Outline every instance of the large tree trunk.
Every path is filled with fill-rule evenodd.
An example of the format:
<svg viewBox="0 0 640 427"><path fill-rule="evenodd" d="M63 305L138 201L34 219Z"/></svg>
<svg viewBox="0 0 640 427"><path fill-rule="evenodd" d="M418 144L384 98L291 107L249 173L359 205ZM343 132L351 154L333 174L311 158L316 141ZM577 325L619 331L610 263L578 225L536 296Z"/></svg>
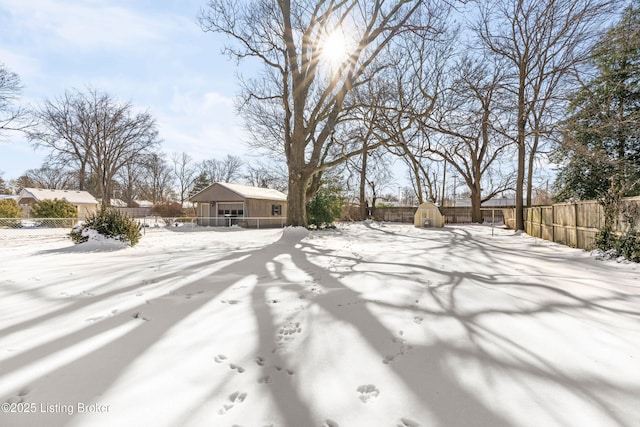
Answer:
<svg viewBox="0 0 640 427"><path fill-rule="evenodd" d="M307 198L307 189L309 181L309 176L291 167L291 164L289 167L288 191L287 204L287 225L292 226L307 226L306 208Z"/></svg>
<svg viewBox="0 0 640 427"><path fill-rule="evenodd" d="M527 179L527 185L526 206L528 207L532 206L533 185L533 174L535 163L535 158L537 151L539 143L539 136L537 132L534 138L534 142L530 153L528 158ZM540 126L536 123L536 129Z"/></svg>
<svg viewBox="0 0 640 427"><path fill-rule="evenodd" d="M418 200L418 205L420 205L424 203L423 194L420 176L420 168L417 161L414 160L416 159L411 158L413 172L415 179L416 189L416 193Z"/></svg>
<svg viewBox="0 0 640 427"><path fill-rule="evenodd" d="M482 199L481 198L481 192L480 181L476 181L472 187L471 185L471 192L472 214L472 223L483 223L483 218L481 208Z"/></svg>
<svg viewBox="0 0 640 427"><path fill-rule="evenodd" d="M524 230L524 194L525 168L526 150L525 135L527 119L525 96L525 73L521 69L520 74L520 85L518 93L517 130L517 144L518 152L517 171L516 196L515 230Z"/></svg>
<svg viewBox="0 0 640 427"><path fill-rule="evenodd" d="M364 142L363 145L362 164L360 176L360 186L359 190L360 206L360 220L364 220L368 217L367 213L366 190L366 184L367 162L367 152L363 150L366 148L366 142Z"/></svg>

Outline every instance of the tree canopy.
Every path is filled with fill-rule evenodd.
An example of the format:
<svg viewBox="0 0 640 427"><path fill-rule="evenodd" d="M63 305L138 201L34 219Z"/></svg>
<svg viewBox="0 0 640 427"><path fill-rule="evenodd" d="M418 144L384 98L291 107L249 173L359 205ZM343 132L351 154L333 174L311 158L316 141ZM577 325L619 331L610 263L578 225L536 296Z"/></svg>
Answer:
<svg viewBox="0 0 640 427"><path fill-rule="evenodd" d="M30 133L30 138L38 145L50 149L53 158L67 164L72 164L78 176L80 191L85 189L89 176L95 180L96 195L102 199L102 203L108 205L113 195L115 176L126 166L147 154L160 143L155 120L148 112L136 112L130 103L120 101L108 94L94 89L90 89L85 92L77 91L66 91L64 95L54 100L45 100L44 104L37 113L40 124L39 129Z"/></svg>
<svg viewBox="0 0 640 427"><path fill-rule="evenodd" d="M22 89L21 80L17 74L9 70L4 64L0 63L0 138L3 132L13 130L24 130L28 128L30 124L29 120L29 114L28 110L16 104Z"/></svg>
<svg viewBox="0 0 640 427"><path fill-rule="evenodd" d="M600 41L596 47L593 58L594 75L573 95L563 141L555 154L556 159L563 161L557 181L558 199L565 200L571 197L594 199L611 190L623 196L640 195L640 96L640 3L636 1L626 9L623 17Z"/></svg>
<svg viewBox="0 0 640 427"><path fill-rule="evenodd" d="M407 29L413 15L421 8L433 11L423 16L434 17L438 9L446 9L446 2L437 0L418 2L409 0L389 1L334 0L326 1L255 0L246 2L231 0L210 0L199 16L202 30L227 35L229 42L225 47L225 53L238 60L255 59L263 66L262 74L254 80L244 80L239 108L260 146L277 152L286 157L288 170L288 205L287 220L290 225L307 225L305 204L319 187L322 172L364 152L361 145L353 145L347 133L341 133L341 125L348 122L348 110L356 103L350 97L354 89L366 83L384 66L380 60L381 54L397 34ZM431 23L427 21L421 25L428 31ZM343 50L338 56L335 51L338 46Z"/></svg>

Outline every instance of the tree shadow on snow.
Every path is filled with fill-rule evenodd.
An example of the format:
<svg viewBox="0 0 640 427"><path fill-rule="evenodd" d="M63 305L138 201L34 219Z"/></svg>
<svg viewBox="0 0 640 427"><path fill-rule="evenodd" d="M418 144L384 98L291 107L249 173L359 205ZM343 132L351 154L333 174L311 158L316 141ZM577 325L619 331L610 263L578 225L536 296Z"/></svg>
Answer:
<svg viewBox="0 0 640 427"><path fill-rule="evenodd" d="M278 351L283 326L269 301L270 289L284 289L300 296L300 307L285 320L292 321L303 312L315 308L330 315L334 325L350 325L379 356L380 360L442 426L509 426L514 423L505 417L450 370L453 359L481 365L488 378L497 373L532 378L560 388L595 407L615 426L630 427L628 421L609 409L610 402L601 398L602 390L623 396L640 392L592 378L576 378L561 371L497 328L488 326L482 319L490 315L529 318L543 313L594 312L637 317L638 310L616 308L613 303L628 303L628 295L587 299L565 290L532 281L516 281L508 277L455 270L445 271L427 263L369 260L365 257L342 255L315 245L313 240L302 242L303 235L285 231L280 240L263 248L209 260L203 260L167 274L154 275L155 281L171 281L190 275L194 278L165 296L150 299L133 308L103 319L0 362L0 372L14 372L96 337L121 329L125 332L89 352L42 375L35 374L30 384L22 385L10 396L0 396L4 400L29 400L39 396L56 396L56 388L62 383L72 383L58 399L59 404L81 402L105 393L138 357L150 349L175 325L220 296L227 288L251 274L258 278L250 293L251 306L255 315L259 358L257 362L269 387L272 400L284 424L291 427L318 425L321 421L315 411L314 403L301 394L302 373L296 370L299 363L290 354ZM429 344L415 345L399 360L387 360L390 339L395 335L381 322L372 307L409 312L421 318L424 324L443 319L453 321L465 332L466 340L461 343L438 338ZM409 281L423 288L427 304L401 304L369 299L345 284L350 276L366 271L369 263L394 268L390 276ZM518 306L469 309L458 306L457 295L470 287L539 289L561 299ZM92 303L95 300L82 300L4 330L0 334L16 333ZM468 234L445 231L438 234L436 245L444 247L454 242L462 252L478 245ZM32 414L31 425L65 426L74 415L55 414ZM348 267L336 274L313 262L315 257L330 256ZM173 425L184 425L191 420L191 410L207 402L200 401L185 409ZM285 269L292 267L306 273L313 281L288 279ZM96 296L100 300L136 290L137 284ZM434 276L445 278L439 283L421 283L419 279ZM483 249L482 256L499 263L497 253ZM219 395L222 385L212 386L206 400ZM397 414L397 419L411 418L410 414ZM552 408L546 408L552 417L557 416ZM214 273L206 269L218 265ZM311 292L313 286L323 292ZM426 420L414 420L421 426ZM336 419L340 415L326 414Z"/></svg>

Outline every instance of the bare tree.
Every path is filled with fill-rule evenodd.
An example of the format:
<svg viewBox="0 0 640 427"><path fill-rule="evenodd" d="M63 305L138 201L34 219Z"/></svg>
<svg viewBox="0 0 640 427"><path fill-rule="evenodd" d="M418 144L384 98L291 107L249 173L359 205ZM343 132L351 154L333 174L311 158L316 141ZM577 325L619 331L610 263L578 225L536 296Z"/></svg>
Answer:
<svg viewBox="0 0 640 427"><path fill-rule="evenodd" d="M137 207L136 199L142 199L142 190L144 174L144 166L138 161L126 163L118 172L116 188L114 190L114 197L121 200L126 203L128 207Z"/></svg>
<svg viewBox="0 0 640 427"><path fill-rule="evenodd" d="M524 229L524 201L525 179L527 175L527 156L529 156L529 168L533 167L532 157L536 156L541 137L548 131L549 123L542 121L545 112L564 80L570 77L575 67L588 59L594 38L603 25L622 2L618 0L498 0L480 3L480 20L475 29L485 47L494 54L506 60L509 65L512 92L517 113L515 141L517 148L516 209L516 229ZM533 134L534 139L529 146L528 141ZM528 173L531 181L532 171Z"/></svg>
<svg viewBox="0 0 640 427"><path fill-rule="evenodd" d="M52 189L72 189L74 186L74 177L72 172L61 168L45 164L41 167L37 169L30 169L25 172L25 175L34 183L36 187Z"/></svg>
<svg viewBox="0 0 640 427"><path fill-rule="evenodd" d="M472 222L482 222L481 204L513 186L512 175L504 170L509 168L507 156L513 143L505 134L503 123L506 114L502 106L504 89L502 83L504 79L501 64L494 64L483 59L474 59L465 56L451 68L450 74L452 78L446 88L441 92L429 118L421 121L428 134L428 151L444 159L465 182L469 189L472 205Z"/></svg>
<svg viewBox="0 0 640 427"><path fill-rule="evenodd" d="M137 160L159 144L156 122L148 112L135 112L131 104L119 101L107 94L90 88L86 93L66 91L64 96L53 101L46 100L38 114L42 128L36 132L31 132L30 137L36 144L51 149L52 155L73 163L79 172L80 188L84 188L87 170L96 178L97 195L102 198L103 205L108 205L112 197L116 175L126 165Z"/></svg>
<svg viewBox="0 0 640 427"><path fill-rule="evenodd" d="M144 155L140 162L143 170L142 179L142 196L146 199L151 201L155 204L167 201L171 196L174 179L172 168L168 164L163 155L154 153Z"/></svg>
<svg viewBox="0 0 640 427"><path fill-rule="evenodd" d="M429 33L415 31L403 34L394 53L395 57L394 66L386 79L386 88L389 93L379 108L377 131L388 137L387 148L393 154L401 158L408 167L411 185L420 205L427 199L436 202L440 183L444 178L443 158L430 152L428 135L421 124L429 119L442 90L443 81L448 72L448 66L453 51L456 29L453 28L434 36Z"/></svg>
<svg viewBox="0 0 640 427"><path fill-rule="evenodd" d="M191 190L196 174L196 169L192 159L187 153L184 152L179 154L175 153L172 154L173 174L178 186L178 196L180 200L181 207L184 207L184 202L188 199L190 190Z"/></svg>
<svg viewBox="0 0 640 427"><path fill-rule="evenodd" d="M287 188L287 180L286 165L282 165L275 162L266 163L261 161L254 163L249 163L245 165L245 169L244 180L252 186L264 188L270 188L285 192Z"/></svg>
<svg viewBox="0 0 640 427"><path fill-rule="evenodd" d="M22 175L15 180L11 180L9 184L14 190L14 194L18 194L25 188L32 188L37 186L35 182L30 178L26 175Z"/></svg>
<svg viewBox="0 0 640 427"><path fill-rule="evenodd" d="M234 182L240 179L243 162L239 156L227 155L224 160L210 159L202 161L200 165L200 171L205 173L209 181L214 183L217 182Z"/></svg>
<svg viewBox="0 0 640 427"><path fill-rule="evenodd" d="M5 181L4 176L3 178L4 172L0 170L0 194L12 194L12 191L10 187L10 184Z"/></svg>
<svg viewBox="0 0 640 427"><path fill-rule="evenodd" d="M0 63L0 137L5 131L18 130L24 131L31 126L30 113L26 108L15 105L22 89L22 85L18 75L8 70L4 64Z"/></svg>
<svg viewBox="0 0 640 427"><path fill-rule="evenodd" d="M419 9L429 7L432 13L444 6L444 2L433 0L420 2L405 0L391 2L366 0L292 1L257 0L244 3L233 0L210 0L207 9L200 12L200 25L203 30L227 35L231 41L225 48L225 53L238 60L253 58L259 60L265 67L260 79L244 81L244 97L238 105L250 128L259 139L260 145L281 153L287 159L288 175L288 207L287 220L290 225L306 225L305 205L315 186L311 181L324 171L362 153L362 147L336 137L338 129L348 116L345 112L351 91L365 82L381 67L376 63L381 53L394 37L406 28L413 14ZM346 52L343 59L334 63L328 60L324 49L325 41L335 34L344 37Z"/></svg>
<svg viewBox="0 0 640 427"><path fill-rule="evenodd" d="M360 206L359 215L359 219L365 219L375 214L377 200L381 197L384 192L389 190L393 182L393 175L391 165L391 160L388 151L383 148L378 148L360 156L349 159L346 165L346 170L349 175L347 181L347 185L354 180L357 182L357 190Z"/></svg>

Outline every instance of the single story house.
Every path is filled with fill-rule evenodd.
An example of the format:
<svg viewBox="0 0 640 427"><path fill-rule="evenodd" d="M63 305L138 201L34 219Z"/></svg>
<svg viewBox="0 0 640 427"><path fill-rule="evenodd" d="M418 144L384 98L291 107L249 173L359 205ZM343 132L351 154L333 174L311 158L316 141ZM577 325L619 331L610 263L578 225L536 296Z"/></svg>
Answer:
<svg viewBox="0 0 640 427"><path fill-rule="evenodd" d="M194 202L199 225L224 226L238 225L248 227L284 226L286 221L287 197L284 193L276 190L221 182L217 182L202 190L189 198L189 201Z"/></svg>
<svg viewBox="0 0 640 427"><path fill-rule="evenodd" d="M31 205L42 200L53 200L57 199L64 200L74 205L78 213L78 218L84 219L98 211L99 205L99 201L86 191L50 189L24 188L19 194L18 204L28 213Z"/></svg>

